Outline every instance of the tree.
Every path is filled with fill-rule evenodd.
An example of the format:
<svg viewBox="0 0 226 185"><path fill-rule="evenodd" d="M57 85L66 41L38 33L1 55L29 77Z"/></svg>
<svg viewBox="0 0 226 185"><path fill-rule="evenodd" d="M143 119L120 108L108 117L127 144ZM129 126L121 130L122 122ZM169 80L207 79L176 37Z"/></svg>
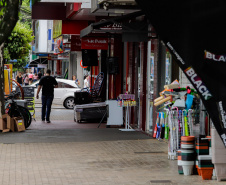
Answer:
<svg viewBox="0 0 226 185"><path fill-rule="evenodd" d="M27 59L28 61L29 53L31 49L30 43L33 41L34 37L35 36L32 36L33 33L31 28L28 27L27 24L18 21L14 29L8 39L5 43L4 50L4 58L8 61L13 59L17 59L19 61L14 64L14 68L16 68L19 70L22 66L26 65L26 63Z"/></svg>
<svg viewBox="0 0 226 185"><path fill-rule="evenodd" d="M4 42L7 40L15 26L18 20L19 6L22 2L22 0L5 0L0 0L0 118L2 113L3 115L4 113L4 61L3 54ZM38 1L41 1L39 0L32 0L32 4L33 4ZM29 0L23 0L24 1L29 2Z"/></svg>
<svg viewBox="0 0 226 185"><path fill-rule="evenodd" d="M18 20L18 14L19 10L20 0L0 0L0 118L2 113L3 115L4 113L4 62L3 53L4 43L7 39L11 33L16 24Z"/></svg>

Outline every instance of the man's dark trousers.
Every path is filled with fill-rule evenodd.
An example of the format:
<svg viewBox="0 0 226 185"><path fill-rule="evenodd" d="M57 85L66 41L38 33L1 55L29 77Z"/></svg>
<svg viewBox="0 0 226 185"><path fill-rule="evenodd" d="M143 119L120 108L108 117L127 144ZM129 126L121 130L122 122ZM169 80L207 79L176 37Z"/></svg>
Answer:
<svg viewBox="0 0 226 185"><path fill-rule="evenodd" d="M42 120L44 121L46 117L46 121L50 121L50 120L49 116L50 118L51 107L53 99L53 96L48 96L42 95Z"/></svg>

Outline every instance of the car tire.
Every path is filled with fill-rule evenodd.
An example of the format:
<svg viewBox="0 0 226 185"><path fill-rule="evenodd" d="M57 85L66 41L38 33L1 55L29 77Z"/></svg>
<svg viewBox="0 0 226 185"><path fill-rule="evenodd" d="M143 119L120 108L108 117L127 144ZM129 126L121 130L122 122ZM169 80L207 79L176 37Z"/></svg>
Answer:
<svg viewBox="0 0 226 185"><path fill-rule="evenodd" d="M70 98L67 98L64 102L63 106L67 109L73 109L74 107L74 98L72 97L68 97Z"/></svg>

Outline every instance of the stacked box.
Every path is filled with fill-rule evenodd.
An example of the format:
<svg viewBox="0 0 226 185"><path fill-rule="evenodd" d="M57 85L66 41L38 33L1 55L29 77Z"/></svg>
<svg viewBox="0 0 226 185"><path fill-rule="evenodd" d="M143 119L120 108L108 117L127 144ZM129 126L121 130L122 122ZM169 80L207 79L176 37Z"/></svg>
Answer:
<svg viewBox="0 0 226 185"><path fill-rule="evenodd" d="M196 151L197 155L209 155L209 144L208 140L202 140L201 137L197 137L199 138L196 138Z"/></svg>

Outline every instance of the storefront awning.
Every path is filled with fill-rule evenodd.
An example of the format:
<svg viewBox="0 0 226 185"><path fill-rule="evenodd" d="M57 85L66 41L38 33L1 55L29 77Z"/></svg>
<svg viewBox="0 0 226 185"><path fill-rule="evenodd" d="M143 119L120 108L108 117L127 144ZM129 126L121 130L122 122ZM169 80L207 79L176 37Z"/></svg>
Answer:
<svg viewBox="0 0 226 185"><path fill-rule="evenodd" d="M48 59L46 58L41 58L31 61L28 67L37 67L39 63L40 64L48 64Z"/></svg>
<svg viewBox="0 0 226 185"><path fill-rule="evenodd" d="M132 13L121 16L116 17L111 19L106 20L95 23L90 24L89 26L82 30L81 29L80 36L81 38L86 36L90 34L91 33L107 33L105 32L112 33L121 33L123 32L122 25L123 22L133 19L140 16L144 15L145 14L141 11L137 11L137 12ZM109 26L113 24L116 25L115 27L111 26Z"/></svg>

